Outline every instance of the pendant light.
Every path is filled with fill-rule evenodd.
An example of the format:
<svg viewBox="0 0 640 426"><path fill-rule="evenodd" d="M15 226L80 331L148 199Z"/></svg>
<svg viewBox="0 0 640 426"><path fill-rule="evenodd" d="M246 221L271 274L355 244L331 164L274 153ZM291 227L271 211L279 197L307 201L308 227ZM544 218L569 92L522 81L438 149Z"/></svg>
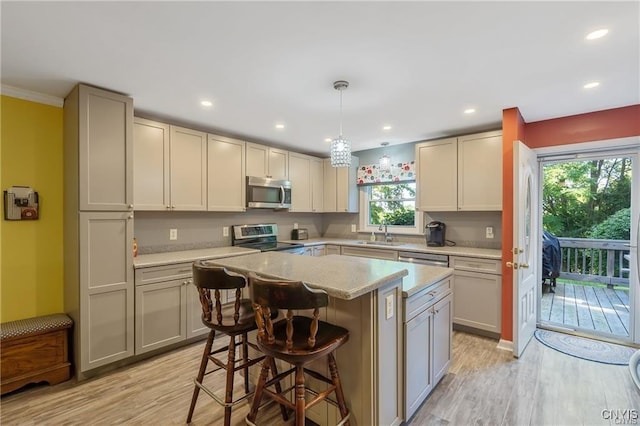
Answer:
<svg viewBox="0 0 640 426"><path fill-rule="evenodd" d="M380 170L385 171L390 171L391 167L391 160L390 156L385 153L379 160L379 164ZM389 145L389 142L383 142L382 141L381 146L385 147Z"/></svg>
<svg viewBox="0 0 640 426"><path fill-rule="evenodd" d="M342 132L342 91L348 87L349 83L347 81L339 80L333 83L334 89L340 91L340 130L339 137L332 140L330 153L331 157L331 165L334 167L349 167L351 164L351 142L343 137Z"/></svg>

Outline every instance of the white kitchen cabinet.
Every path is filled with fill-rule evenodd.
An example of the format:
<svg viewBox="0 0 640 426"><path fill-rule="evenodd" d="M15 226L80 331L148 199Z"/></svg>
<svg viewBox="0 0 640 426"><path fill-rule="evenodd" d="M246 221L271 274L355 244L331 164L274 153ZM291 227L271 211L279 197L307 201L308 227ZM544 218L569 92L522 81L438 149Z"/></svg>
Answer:
<svg viewBox="0 0 640 426"><path fill-rule="evenodd" d="M337 245L326 245L325 248L326 246L325 254L328 255L340 255L341 253L341 247Z"/></svg>
<svg viewBox="0 0 640 426"><path fill-rule="evenodd" d="M133 241L133 212L83 212L76 213L79 217L79 248L76 242L71 248L65 244L65 251L78 253L78 262L73 269L65 270L65 297L65 311L74 313L76 323L75 328L79 334L76 346L80 363L75 365L81 373L134 355L134 293L132 239ZM75 285L69 285L66 278L72 278ZM80 286L75 278L79 276Z"/></svg>
<svg viewBox="0 0 640 426"><path fill-rule="evenodd" d="M136 293L135 308L135 351L136 355L151 351L198 336L206 334L210 330L200 321L202 310L197 290L192 281L192 263L179 263L181 264L163 265L136 269L135 276L135 289ZM222 293L221 303L226 303L226 292Z"/></svg>
<svg viewBox="0 0 640 426"><path fill-rule="evenodd" d="M292 205L289 210L293 212L322 212L323 206L323 189L324 185L323 174L323 160L318 158L292 152L289 152L289 179L292 185Z"/></svg>
<svg viewBox="0 0 640 426"><path fill-rule="evenodd" d="M425 211L502 211L502 131L496 131L445 139L429 141L416 144L415 149L416 166L417 200L418 210Z"/></svg>
<svg viewBox="0 0 640 426"><path fill-rule="evenodd" d="M453 288L454 300L453 323L459 325L489 332L496 336L501 333L501 302L502 282L500 264L498 260L450 256L450 266L454 269Z"/></svg>
<svg viewBox="0 0 640 426"><path fill-rule="evenodd" d="M169 144L170 136L169 125L141 118L135 116L133 141L134 153L134 163L133 167L134 177L134 209L139 210L166 210L171 205L170 198L170 173Z"/></svg>
<svg viewBox="0 0 640 426"><path fill-rule="evenodd" d="M341 255L350 256L364 257L369 258L389 260L398 261L398 250L392 250L373 248L356 247L346 246L342 246L341 249Z"/></svg>
<svg viewBox="0 0 640 426"><path fill-rule="evenodd" d="M229 138L208 134L207 163L207 188L208 192L207 199L208 206L207 211L233 211L242 212L246 210L245 150L245 142Z"/></svg>
<svg viewBox="0 0 640 426"><path fill-rule="evenodd" d="M502 132L498 131L458 137L458 210L465 211L502 211Z"/></svg>
<svg viewBox="0 0 640 426"><path fill-rule="evenodd" d="M170 126L170 186L171 210L179 210L198 211L207 209L207 133L175 126Z"/></svg>
<svg viewBox="0 0 640 426"><path fill-rule="evenodd" d="M310 246L304 248L304 252L303 255L306 256L313 256L313 248Z"/></svg>
<svg viewBox="0 0 640 426"><path fill-rule="evenodd" d="M447 372L450 365L452 353L451 292L451 280L447 278L426 288L404 300L404 418L407 422L433 389Z"/></svg>
<svg viewBox="0 0 640 426"><path fill-rule="evenodd" d="M64 127L64 295L64 310L74 321L72 348L76 375L79 380L87 378L90 371L134 355L134 299L132 254L133 226L133 146L133 101L129 97L84 85L77 85L65 99L63 115Z"/></svg>
<svg viewBox="0 0 640 426"><path fill-rule="evenodd" d="M133 163L134 173L134 204L136 210L207 210L207 137L205 133L136 117L134 124L134 159Z"/></svg>
<svg viewBox="0 0 640 426"><path fill-rule="evenodd" d="M246 144L246 176L253 176L287 180L289 178L288 163L288 151L248 142Z"/></svg>
<svg viewBox="0 0 640 426"><path fill-rule="evenodd" d="M357 172L359 161L357 157L352 156L351 167L332 167L330 159L324 159L324 212L342 212L357 213L359 209L359 201L357 183Z"/></svg>
<svg viewBox="0 0 640 426"><path fill-rule="evenodd" d="M133 156L133 101L130 97L85 85L78 85L65 100L65 137L70 143L65 145L65 159L77 173L74 179L74 192L78 192L76 210L89 211L127 211L132 209L133 197L133 176L132 172Z"/></svg>
<svg viewBox="0 0 640 426"><path fill-rule="evenodd" d="M325 256L326 254L326 246L324 245L319 245L317 246L312 246L312 256Z"/></svg>

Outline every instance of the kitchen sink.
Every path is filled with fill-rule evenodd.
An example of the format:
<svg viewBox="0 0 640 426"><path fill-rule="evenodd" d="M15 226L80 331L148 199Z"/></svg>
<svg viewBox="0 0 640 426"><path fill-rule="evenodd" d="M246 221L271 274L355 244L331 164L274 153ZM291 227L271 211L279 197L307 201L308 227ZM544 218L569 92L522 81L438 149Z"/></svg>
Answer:
<svg viewBox="0 0 640 426"><path fill-rule="evenodd" d="M403 243L397 242L392 242L372 241L358 241L358 244L372 245L389 246L396 246L403 245Z"/></svg>

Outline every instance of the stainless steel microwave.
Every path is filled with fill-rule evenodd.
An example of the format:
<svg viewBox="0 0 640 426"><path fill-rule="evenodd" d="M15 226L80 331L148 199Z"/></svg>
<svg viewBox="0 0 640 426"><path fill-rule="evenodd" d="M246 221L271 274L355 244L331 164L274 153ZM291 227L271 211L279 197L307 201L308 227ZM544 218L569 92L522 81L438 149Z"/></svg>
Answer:
<svg viewBox="0 0 640 426"><path fill-rule="evenodd" d="M246 199L248 208L262 208L287 209L291 207L291 182L286 180L281 180L259 177L247 176Z"/></svg>

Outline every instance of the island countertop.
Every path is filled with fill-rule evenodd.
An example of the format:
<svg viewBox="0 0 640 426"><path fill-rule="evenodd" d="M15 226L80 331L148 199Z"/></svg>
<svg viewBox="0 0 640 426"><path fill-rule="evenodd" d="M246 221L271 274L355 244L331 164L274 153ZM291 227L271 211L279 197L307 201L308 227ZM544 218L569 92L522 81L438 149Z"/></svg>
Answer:
<svg viewBox="0 0 640 426"><path fill-rule="evenodd" d="M312 286L326 291L330 296L346 300L350 300L375 290L408 275L407 266L396 262L374 259L364 259L354 262L353 258L336 255L317 257L298 256L285 253L270 252L227 258L217 259L206 261L210 264L225 267L230 270L242 273L254 272L264 277L270 278L302 281Z"/></svg>

